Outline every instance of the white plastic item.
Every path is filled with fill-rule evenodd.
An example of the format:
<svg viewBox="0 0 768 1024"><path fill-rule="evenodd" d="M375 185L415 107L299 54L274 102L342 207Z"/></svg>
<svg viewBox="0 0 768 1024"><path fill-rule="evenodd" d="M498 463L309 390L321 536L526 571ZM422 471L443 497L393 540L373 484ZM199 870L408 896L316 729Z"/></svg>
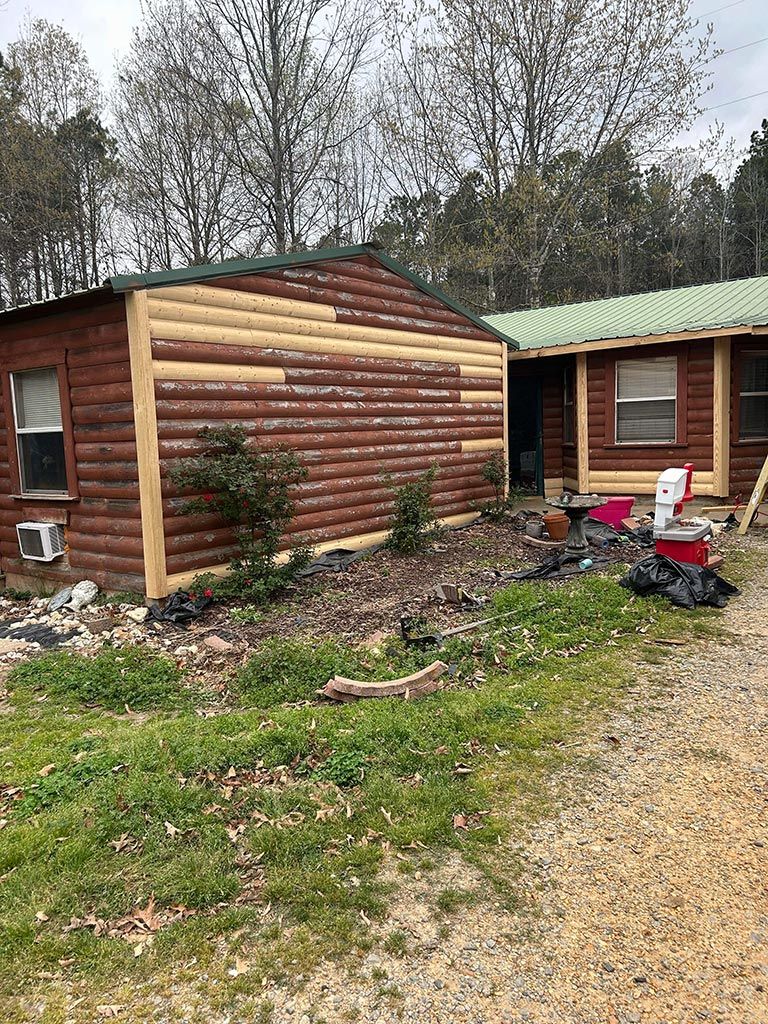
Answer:
<svg viewBox="0 0 768 1024"><path fill-rule="evenodd" d="M683 468L669 468L661 473L657 481L655 514L654 515L654 536L658 536L673 524L679 521L679 513L675 514L675 507L682 503L686 490L688 474L687 470Z"/></svg>

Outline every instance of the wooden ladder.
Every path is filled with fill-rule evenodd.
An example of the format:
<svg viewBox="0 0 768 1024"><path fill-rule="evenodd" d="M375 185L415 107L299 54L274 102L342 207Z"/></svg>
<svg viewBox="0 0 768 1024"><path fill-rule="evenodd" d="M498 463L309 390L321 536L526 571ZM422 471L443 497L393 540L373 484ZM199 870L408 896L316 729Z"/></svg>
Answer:
<svg viewBox="0 0 768 1024"><path fill-rule="evenodd" d="M745 534L760 505L765 498L766 492L768 488L768 456L767 456L760 472L753 491L745 510L744 514L738 529L738 534L742 535Z"/></svg>

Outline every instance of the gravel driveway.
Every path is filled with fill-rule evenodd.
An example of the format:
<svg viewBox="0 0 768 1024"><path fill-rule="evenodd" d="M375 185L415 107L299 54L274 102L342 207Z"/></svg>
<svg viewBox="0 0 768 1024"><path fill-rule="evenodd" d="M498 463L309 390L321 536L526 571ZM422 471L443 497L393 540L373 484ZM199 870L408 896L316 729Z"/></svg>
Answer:
<svg viewBox="0 0 768 1024"><path fill-rule="evenodd" d="M442 933L431 902L436 876L409 881L395 901L384 934L397 928L408 935L408 954L401 958L380 952L366 957L353 977L329 964L293 996L280 989L266 993L274 1004L274 1022L390 1021L564 1024L687 1024L701 1020L734 1024L767 1024L768 1006L768 589L759 578L724 612L722 636L676 650L655 664L638 663L637 683L624 702L579 748L577 761L564 775L558 816L539 824L516 854L524 859L522 909L513 913L485 899L452 915ZM441 868L439 885L461 888L488 886L458 859Z"/></svg>

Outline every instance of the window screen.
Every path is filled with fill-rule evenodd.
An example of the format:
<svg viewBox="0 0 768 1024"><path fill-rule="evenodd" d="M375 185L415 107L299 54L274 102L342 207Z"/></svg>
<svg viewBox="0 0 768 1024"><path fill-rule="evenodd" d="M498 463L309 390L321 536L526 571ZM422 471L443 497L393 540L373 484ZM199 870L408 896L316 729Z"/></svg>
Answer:
<svg viewBox="0 0 768 1024"><path fill-rule="evenodd" d="M22 492L30 494L68 494L60 396L57 369L53 367L12 373L12 382L17 446Z"/></svg>
<svg viewBox="0 0 768 1024"><path fill-rule="evenodd" d="M740 424L739 435L740 439L768 438L768 352L764 353L746 353L742 356L739 413Z"/></svg>
<svg viewBox="0 0 768 1024"><path fill-rule="evenodd" d="M643 442L675 442L676 435L677 357L662 357L658 358L616 361L616 441L620 443Z"/></svg>

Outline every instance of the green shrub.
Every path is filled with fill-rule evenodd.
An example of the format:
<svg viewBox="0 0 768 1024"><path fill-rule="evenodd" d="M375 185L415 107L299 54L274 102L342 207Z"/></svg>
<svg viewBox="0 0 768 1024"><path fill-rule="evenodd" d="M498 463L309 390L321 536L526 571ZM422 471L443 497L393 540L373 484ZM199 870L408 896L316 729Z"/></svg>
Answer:
<svg viewBox="0 0 768 1024"><path fill-rule="evenodd" d="M484 480L491 484L494 490L494 498L492 504L485 509L486 514L495 519L500 519L504 516L507 505L505 495L505 490L507 482L507 470L506 457L504 451L495 451L481 469L481 475Z"/></svg>
<svg viewBox="0 0 768 1024"><path fill-rule="evenodd" d="M149 710L182 706L189 703L189 698L179 685L183 674L171 660L140 647L121 649L106 648L93 658L72 652L52 652L22 663L15 667L8 678L12 686L39 688L51 695L77 700L84 704L97 704L113 710L122 711L127 704L132 710Z"/></svg>
<svg viewBox="0 0 768 1024"><path fill-rule="evenodd" d="M200 515L216 513L234 526L241 553L230 563L230 572L224 579L204 574L195 579L195 588L218 598L246 599L254 603L264 603L290 583L311 558L311 551L303 547L293 550L284 565L275 564L280 542L294 514L290 488L308 475L293 451L279 447L264 452L252 447L243 426L228 426L218 428L204 428L199 435L209 446L200 457L183 460L171 469L171 479L177 486L194 490L198 494L183 505L182 513Z"/></svg>
<svg viewBox="0 0 768 1024"><path fill-rule="evenodd" d="M437 473L437 467L433 466L416 480L393 489L394 494L395 512L391 530L386 542L387 547L401 554L413 554L425 549L440 531L430 504L431 488Z"/></svg>

